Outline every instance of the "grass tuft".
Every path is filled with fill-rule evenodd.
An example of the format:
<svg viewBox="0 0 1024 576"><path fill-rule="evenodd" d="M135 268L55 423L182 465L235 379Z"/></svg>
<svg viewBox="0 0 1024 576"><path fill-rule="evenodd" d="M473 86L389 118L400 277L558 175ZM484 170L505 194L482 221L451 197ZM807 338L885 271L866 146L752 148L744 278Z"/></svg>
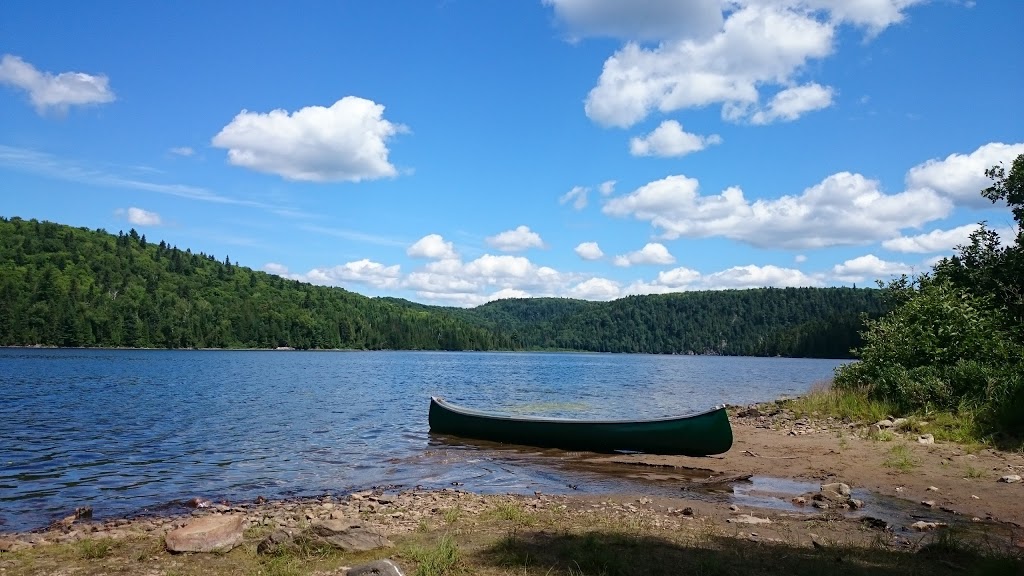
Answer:
<svg viewBox="0 0 1024 576"><path fill-rule="evenodd" d="M889 455L883 462L883 466L894 469L900 472L908 472L917 466L917 462L912 457L910 449L906 445L900 444L892 447L889 451Z"/></svg>
<svg viewBox="0 0 1024 576"><path fill-rule="evenodd" d="M79 552L82 558L91 560L104 558L109 556L114 547L113 541L109 539L87 539L79 541Z"/></svg>
<svg viewBox="0 0 1024 576"><path fill-rule="evenodd" d="M446 534L431 548L414 548L410 551L410 555L417 564L417 568L414 574L418 576L446 576L461 573L462 562L460 550L451 535Z"/></svg>

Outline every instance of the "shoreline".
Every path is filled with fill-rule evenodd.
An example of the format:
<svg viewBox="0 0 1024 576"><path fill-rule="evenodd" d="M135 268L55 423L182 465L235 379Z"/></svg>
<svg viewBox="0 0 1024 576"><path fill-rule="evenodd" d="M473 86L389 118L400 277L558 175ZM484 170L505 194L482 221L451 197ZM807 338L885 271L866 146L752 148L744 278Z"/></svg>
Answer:
<svg viewBox="0 0 1024 576"><path fill-rule="evenodd" d="M169 531L211 514L244 517L248 558L263 563L254 546L273 529L300 531L330 519L355 519L400 542L420 541L451 533L455 515L477 524L483 532L500 539L511 517L534 518L519 529L550 521L563 533L588 533L596 529L633 534L639 521L645 535L672 538L698 530L737 543L770 543L803 549L837 545L853 551L879 546L899 552L914 551L955 533L996 543L1000 554L1019 563L1024 542L1017 536L1024 523L1024 483L999 481L1024 469L1024 454L949 443L921 443L917 433L892 427L878 431L873 423L796 417L781 401L729 409L735 437L733 448L723 456L697 458L680 456L579 454L581 465L627 465L633 476L648 482L679 487L678 496L654 496L647 494L478 494L457 489L368 490L347 494L229 504L211 504L183 514L152 515L96 520L71 516L42 530L0 533L0 570L6 574L37 573L18 570L23 558L63 557L67 548L98 540L120 543L144 542L155 550L150 561L159 565L180 557L164 552L159 544ZM830 485L852 487L852 496L839 500L819 497ZM480 546L471 531L455 533L462 547ZM396 557L408 565L416 560L400 550ZM394 550L384 550L381 557L395 557ZM194 562L210 564L199 555Z"/></svg>

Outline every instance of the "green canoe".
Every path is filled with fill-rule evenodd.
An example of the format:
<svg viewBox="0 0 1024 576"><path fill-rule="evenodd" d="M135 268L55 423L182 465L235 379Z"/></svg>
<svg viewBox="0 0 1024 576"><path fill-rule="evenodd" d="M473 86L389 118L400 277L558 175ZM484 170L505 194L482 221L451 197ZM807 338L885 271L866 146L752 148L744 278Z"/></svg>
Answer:
<svg viewBox="0 0 1024 576"><path fill-rule="evenodd" d="M430 432L504 443L572 450L601 452L631 451L658 454L701 456L724 453L730 449L733 439L732 431L725 407L721 406L702 413L683 416L645 420L581 420L562 418L521 417L497 414L456 406L437 397L431 397L429 413Z"/></svg>

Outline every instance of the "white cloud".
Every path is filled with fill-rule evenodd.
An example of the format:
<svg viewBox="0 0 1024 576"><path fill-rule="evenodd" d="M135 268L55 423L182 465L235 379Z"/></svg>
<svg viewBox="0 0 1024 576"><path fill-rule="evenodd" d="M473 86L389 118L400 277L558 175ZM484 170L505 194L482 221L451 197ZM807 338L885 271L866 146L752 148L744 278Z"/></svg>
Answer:
<svg viewBox="0 0 1024 576"><path fill-rule="evenodd" d="M607 279L594 277L579 283L569 289L567 293L569 297L588 300L611 300L619 297L622 295L620 287L617 282Z"/></svg>
<svg viewBox="0 0 1024 576"><path fill-rule="evenodd" d="M271 274L272 274L284 277L288 276L288 267L279 263L269 262L263 265L263 270Z"/></svg>
<svg viewBox="0 0 1024 576"><path fill-rule="evenodd" d="M849 23L867 28L872 36L890 26L903 21L905 17L904 11L911 6L922 3L928 0L754 0L752 1L789 5L812 10L827 10L833 22L840 23Z"/></svg>
<svg viewBox="0 0 1024 576"><path fill-rule="evenodd" d="M184 146L182 147L174 147L169 150L171 153L179 156L188 157L195 155L195 150L190 147Z"/></svg>
<svg viewBox="0 0 1024 576"><path fill-rule="evenodd" d="M664 245L659 243L647 243L641 250L635 251L622 255L616 256L613 261L616 266L627 267L634 265L651 264L656 264L661 265L674 263L675 259Z"/></svg>
<svg viewBox="0 0 1024 576"><path fill-rule="evenodd" d="M833 267L833 272L836 278L849 282L859 282L866 279L872 280L884 277L912 273L912 268L906 263L885 261L872 254L868 254L844 262Z"/></svg>
<svg viewBox="0 0 1024 576"><path fill-rule="evenodd" d="M124 213L131 224L142 226L161 226L162 220L158 213L149 211L135 207L129 207Z"/></svg>
<svg viewBox="0 0 1024 576"><path fill-rule="evenodd" d="M559 203L563 205L572 201L574 210L581 210L587 206L588 200L587 196L590 189L588 187L578 186L574 186L572 189L559 198Z"/></svg>
<svg viewBox="0 0 1024 576"><path fill-rule="evenodd" d="M457 254L452 243L444 240L442 236L438 234L429 234L418 240L407 249L407 255L416 258L425 258L439 260L457 258Z"/></svg>
<svg viewBox="0 0 1024 576"><path fill-rule="evenodd" d="M651 294L661 294L697 290L741 289L748 288L822 286L821 281L795 269L778 267L770 265L764 266L749 265L735 267L705 275L695 270L683 267L660 272L653 281L636 281L624 287L618 282L603 278L592 278L570 288L567 295L571 297L598 300L611 300L628 295Z"/></svg>
<svg viewBox="0 0 1024 576"><path fill-rule="evenodd" d="M806 262L807 258L807 256L802 254L799 254L794 257L794 261L797 263L802 263Z"/></svg>
<svg viewBox="0 0 1024 576"><path fill-rule="evenodd" d="M115 93L110 89L107 75L92 75L80 72L63 72L55 75L48 72L42 72L19 57L6 53L0 60L0 84L6 84L24 90L39 113L43 113L52 108L64 113L70 106L108 103L115 100Z"/></svg>
<svg viewBox="0 0 1024 576"><path fill-rule="evenodd" d="M383 119L384 106L363 98L346 96L329 107L309 106L291 113L278 109L265 114L243 110L213 138L212 145L228 150L229 163L262 172L277 174L289 180L321 182L332 181L358 181L396 176L397 170L389 161L388 139L407 130L405 126Z"/></svg>
<svg viewBox="0 0 1024 576"><path fill-rule="evenodd" d="M403 281L403 287L415 291L419 297L429 300L464 306L480 304L497 298L522 297L526 295L553 296L563 294L574 276L563 274L549 267L536 265L526 258L519 256L485 254L479 258L465 263L458 259L448 259L429 262L422 268L407 275Z"/></svg>
<svg viewBox="0 0 1024 576"><path fill-rule="evenodd" d="M1008 168L1017 156L1024 153L1024 143L1007 144L997 142L985 144L969 154L951 154L944 159L931 159L910 169L906 178L907 187L930 189L949 197L957 203L977 207L991 206L991 202L981 195L981 190L991 185L991 181L984 175L985 170L1001 162Z"/></svg>
<svg viewBox="0 0 1024 576"><path fill-rule="evenodd" d="M706 40L686 39L663 43L649 50L631 41L607 60L597 84L587 96L585 108L588 117L603 125L627 127L639 122L653 110L667 112L716 104L752 105L758 102L760 85L790 85L798 72L811 60L827 57L833 50L834 25L816 20L812 14L779 6L749 5L740 7L729 15L722 30Z"/></svg>
<svg viewBox="0 0 1024 576"><path fill-rule="evenodd" d="M630 143L630 151L633 156L641 156L679 157L694 152L702 150L711 145L719 144L723 141L720 136L716 134L705 136L685 132L680 123L674 120L665 120L657 128L645 136L631 138Z"/></svg>
<svg viewBox="0 0 1024 576"><path fill-rule="evenodd" d="M754 125L766 125L780 120L786 122L795 120L807 112L815 111L827 108L832 105L835 91L832 87L825 87L815 83L811 83L786 89L779 92L773 97L766 108L761 108L755 105L745 104L727 103L723 108L723 114L728 120L738 121L747 120Z"/></svg>
<svg viewBox="0 0 1024 576"><path fill-rule="evenodd" d="M651 0L638 3L613 0L544 0L580 35L617 36L629 41L606 61L599 79L586 101L586 114L601 125L629 127L656 110L663 113L723 103L723 117L734 120L747 119L754 123L796 119L802 114L832 105L832 89L811 83L798 86L812 61L824 59L834 52L837 29L844 24L866 28L869 38L904 19L906 9L925 0L706 0L691 2L667 0ZM781 90L763 111L759 108L760 90L775 86ZM656 46L645 47L640 43L650 39L661 40ZM674 17L678 15L690 25L681 25Z"/></svg>
<svg viewBox="0 0 1024 576"><path fill-rule="evenodd" d="M820 286L821 282L797 269L785 268L769 265L762 266L752 265L732 267L726 270L714 273L702 278L702 287L706 289L734 289L768 287L807 287Z"/></svg>
<svg viewBox="0 0 1024 576"><path fill-rule="evenodd" d="M582 242L574 249L576 254L585 260L597 260L603 257L604 253L596 242Z"/></svg>
<svg viewBox="0 0 1024 576"><path fill-rule="evenodd" d="M882 246L889 250L906 253L926 253L947 252L960 245L970 244L970 235L981 227L977 224L969 224L946 230L937 229L926 233L912 236L901 236L883 241ZM1014 227L1003 227L995 229L1003 244L1012 243L1016 237L1017 231Z"/></svg>
<svg viewBox="0 0 1024 576"><path fill-rule="evenodd" d="M930 253L946 251L951 249L958 245L967 243L971 233L978 229L978 224L969 224L948 230L934 230L930 232L913 236L902 236L883 241L882 246L889 250L907 253Z"/></svg>
<svg viewBox="0 0 1024 576"><path fill-rule="evenodd" d="M400 286L401 273L399 265L388 266L365 259L327 268L315 268L304 274L282 274L289 278L314 284L334 286L343 286L351 284L364 285L380 289L394 289Z"/></svg>
<svg viewBox="0 0 1024 576"><path fill-rule="evenodd" d="M718 31L722 23L722 0L634 0L627 2L620 0L543 0L544 5L552 6L557 17L566 24L572 37L595 36L605 36L629 39L656 40L684 37L701 37L710 35Z"/></svg>
<svg viewBox="0 0 1024 576"><path fill-rule="evenodd" d="M543 242L540 236L525 225L521 225L514 229L505 231L493 236L486 238L486 242L493 247L506 252L513 252L526 250L530 248L538 248L543 247Z"/></svg>
<svg viewBox="0 0 1024 576"><path fill-rule="evenodd" d="M846 171L828 176L820 183L805 190L801 195L748 201L739 187L731 187L716 195L700 195L698 180L681 175L670 176L647 184L627 195L610 199L603 207L604 214L650 221L666 238L723 236L760 247L777 248L815 248L837 245L864 244L896 236L901 229L917 226L947 216L952 208L950 202L930 190L911 190L895 194L886 194L880 191L878 182Z"/></svg>
<svg viewBox="0 0 1024 576"><path fill-rule="evenodd" d="M615 180L607 180L609 181L602 182L599 187L599 191L602 196L608 196L614 193L615 187L617 183Z"/></svg>

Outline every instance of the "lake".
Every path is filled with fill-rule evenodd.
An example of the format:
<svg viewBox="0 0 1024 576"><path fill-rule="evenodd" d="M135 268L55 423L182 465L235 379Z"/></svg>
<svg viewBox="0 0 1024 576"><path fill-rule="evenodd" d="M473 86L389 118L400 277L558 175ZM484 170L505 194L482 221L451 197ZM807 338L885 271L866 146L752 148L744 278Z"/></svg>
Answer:
<svg viewBox="0 0 1024 576"><path fill-rule="evenodd" d="M430 436L427 423L428 398L433 394L470 407L553 416L610 417L657 417L707 409L716 403L743 404L803 393L814 383L830 378L840 360L566 353L205 351L0 349L0 531L34 529L81 506L92 505L98 518L174 510L193 497L233 501L344 492L376 486L458 487L479 492L566 492L568 486L589 492L624 490L622 480L571 467L571 459L558 451L503 450Z"/></svg>

